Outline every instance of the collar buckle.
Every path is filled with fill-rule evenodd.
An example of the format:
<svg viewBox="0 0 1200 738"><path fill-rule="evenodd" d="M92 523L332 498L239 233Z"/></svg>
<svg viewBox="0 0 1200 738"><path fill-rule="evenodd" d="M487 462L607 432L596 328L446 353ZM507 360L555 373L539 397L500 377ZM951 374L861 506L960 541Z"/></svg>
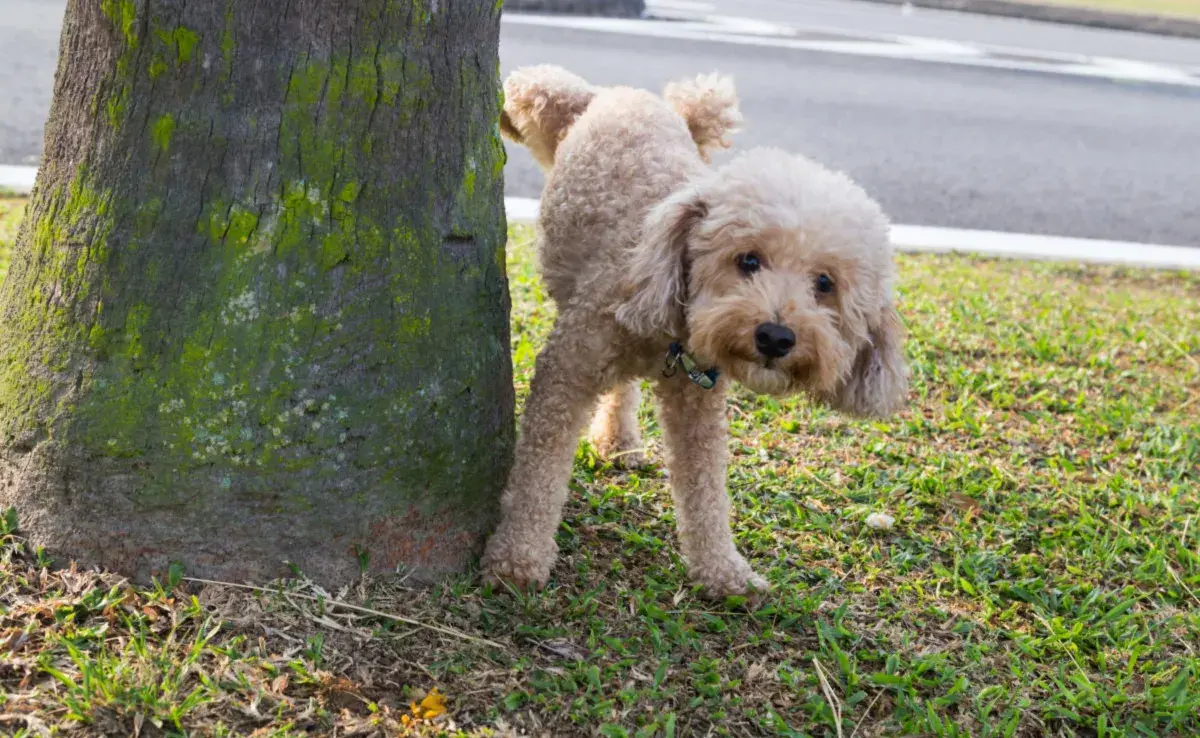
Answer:
<svg viewBox="0 0 1200 738"><path fill-rule="evenodd" d="M689 380L707 390L712 389L716 384L719 377L719 370L715 367L705 370L699 369L694 358L685 351L681 343L673 342L669 347L665 362L663 373L667 378L675 375L678 366L682 366Z"/></svg>

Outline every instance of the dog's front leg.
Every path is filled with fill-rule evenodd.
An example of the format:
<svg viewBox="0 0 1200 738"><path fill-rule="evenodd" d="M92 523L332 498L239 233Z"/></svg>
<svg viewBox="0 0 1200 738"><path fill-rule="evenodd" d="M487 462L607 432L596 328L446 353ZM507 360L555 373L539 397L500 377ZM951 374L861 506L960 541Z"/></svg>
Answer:
<svg viewBox="0 0 1200 738"><path fill-rule="evenodd" d="M598 395L604 388L605 375L603 357L595 356L596 338L561 319L536 362L534 377L521 421L514 461L501 501L501 519L498 527L487 543L483 561L485 579L494 582L505 582L519 589L540 588L546 584L557 553L554 537L566 499L571 468L581 433Z"/></svg>
<svg viewBox="0 0 1200 738"><path fill-rule="evenodd" d="M727 432L725 401L726 382L722 380L711 390L702 389L680 374L659 381L655 389L660 401L660 415L683 555L687 561L692 579L703 585L710 596L751 595L767 591L767 582L754 572L735 547L730 526L730 503L726 490Z"/></svg>

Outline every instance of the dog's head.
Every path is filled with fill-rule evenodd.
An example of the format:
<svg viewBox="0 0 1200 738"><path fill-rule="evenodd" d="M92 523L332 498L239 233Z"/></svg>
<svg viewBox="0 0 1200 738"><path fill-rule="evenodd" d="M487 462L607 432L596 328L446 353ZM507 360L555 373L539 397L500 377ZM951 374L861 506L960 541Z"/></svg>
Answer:
<svg viewBox="0 0 1200 738"><path fill-rule="evenodd" d="M753 391L780 396L805 391L837 408L857 415L883 416L902 406L907 390L907 372L902 353L902 329L892 299L893 265L886 218L877 204L854 182L813 162L777 150L759 149L743 154L702 181L691 183L654 208L645 221L641 242L634 249L624 302L617 311L617 320L629 330L645 337L684 337L699 361L711 363Z"/></svg>

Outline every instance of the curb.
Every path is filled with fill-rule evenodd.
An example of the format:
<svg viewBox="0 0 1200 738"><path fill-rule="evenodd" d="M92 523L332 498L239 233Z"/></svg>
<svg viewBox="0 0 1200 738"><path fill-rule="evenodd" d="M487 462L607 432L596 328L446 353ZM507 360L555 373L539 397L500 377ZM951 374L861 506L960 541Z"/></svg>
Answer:
<svg viewBox="0 0 1200 738"><path fill-rule="evenodd" d="M956 253L1023 260L1067 261L1087 264L1121 266L1169 270L1200 271L1200 243L1190 247L1014 233L907 225L892 225L891 235L893 244L897 250L918 253Z"/></svg>
<svg viewBox="0 0 1200 738"><path fill-rule="evenodd" d="M1200 271L1200 242L1195 248L1176 246L986 231L895 224L891 230L891 239L895 250L914 253L956 253L1023 260L1063 261L1099 265L1110 265L1168 270ZM529 198L505 198L505 210L510 223L531 223L537 219L539 201Z"/></svg>
<svg viewBox="0 0 1200 738"><path fill-rule="evenodd" d="M1187 18L1156 15L1127 13L1061 5L1042 4L1017 0L862 0L873 3L955 11L1113 30L1131 31L1164 36L1187 38L1200 38L1200 21Z"/></svg>
<svg viewBox="0 0 1200 738"><path fill-rule="evenodd" d="M31 193L36 179L37 169L32 167L0 165L0 193L10 192L17 195L27 195Z"/></svg>

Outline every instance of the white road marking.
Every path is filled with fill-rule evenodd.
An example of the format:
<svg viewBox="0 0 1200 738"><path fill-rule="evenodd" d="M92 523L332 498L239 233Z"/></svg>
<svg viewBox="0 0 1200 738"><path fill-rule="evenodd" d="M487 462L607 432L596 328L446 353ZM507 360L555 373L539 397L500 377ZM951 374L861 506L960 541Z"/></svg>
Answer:
<svg viewBox="0 0 1200 738"><path fill-rule="evenodd" d="M905 251L940 253L962 253L1032 260L1057 260L1087 263L1146 267L1164 269L1200 270L1200 243L1190 247L1039 235L907 225L892 225L892 241L896 248Z"/></svg>
<svg viewBox="0 0 1200 738"><path fill-rule="evenodd" d="M505 197L505 209L508 220L514 222L531 223L536 221L540 207L538 199L528 198Z"/></svg>
<svg viewBox="0 0 1200 738"><path fill-rule="evenodd" d="M957 229L910 225L892 225L892 242L897 249L910 252L963 253L1032 260L1060 260L1099 264L1112 264L1167 269L1200 270L1200 242L1195 248L1154 244L1060 237L990 231ZM0 187L26 195L32 190L37 172L36 167L0 166ZM532 198L506 197L505 208L508 221L515 223L530 223L537 219L539 201Z"/></svg>
<svg viewBox="0 0 1200 738"><path fill-rule="evenodd" d="M26 194L32 190L36 177L37 169L32 167L0 165L0 190L11 190L21 194Z"/></svg>
<svg viewBox="0 0 1200 738"><path fill-rule="evenodd" d="M651 0L646 3L647 10L656 14L673 12L697 14L709 14L715 10L715 4L703 2L693 2L689 0Z"/></svg>
<svg viewBox="0 0 1200 738"><path fill-rule="evenodd" d="M896 224L892 226L891 234L894 247L901 251L922 253L962 253L1029 260L1048 260L1186 270L1200 270L1200 243L1194 248L1164 245L972 230ZM505 198L506 215L511 223L528 223L536 220L539 207L535 198Z"/></svg>
<svg viewBox="0 0 1200 738"><path fill-rule="evenodd" d="M686 40L919 61L1021 71L1030 71L1082 77L1200 87L1200 70L1129 60L964 43L920 37L849 33L843 30L811 27L799 28L746 18L710 15L674 21L583 17L556 15L510 14L502 16L502 22L512 25L564 28L603 33ZM804 38L805 34L827 36L823 38Z"/></svg>

